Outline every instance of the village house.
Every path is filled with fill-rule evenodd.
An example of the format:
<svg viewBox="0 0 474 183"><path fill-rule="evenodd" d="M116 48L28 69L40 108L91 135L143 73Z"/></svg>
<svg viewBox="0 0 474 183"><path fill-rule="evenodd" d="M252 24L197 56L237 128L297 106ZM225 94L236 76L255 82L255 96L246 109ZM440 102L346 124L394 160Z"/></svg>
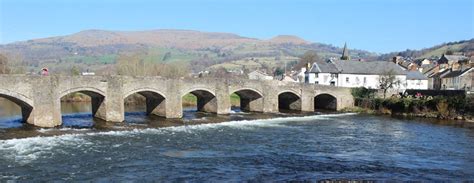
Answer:
<svg viewBox="0 0 474 183"><path fill-rule="evenodd" d="M409 71L407 72L406 81L406 89L421 89L425 90L429 88L428 83L428 78L418 71Z"/></svg>
<svg viewBox="0 0 474 183"><path fill-rule="evenodd" d="M444 53L436 63L436 66L425 70L423 70L423 74L429 78L429 89L441 90L445 89L452 90L465 90L469 91L472 90L472 79L474 78L469 78L470 74L470 69L472 69L472 64L469 58L462 55L446 55Z"/></svg>
<svg viewBox="0 0 474 183"><path fill-rule="evenodd" d="M474 93L474 87L473 89L474 83L474 68L470 67L471 68L462 68L455 70L449 70L444 74L440 77L440 81L441 89L450 90L465 90L470 93Z"/></svg>
<svg viewBox="0 0 474 183"><path fill-rule="evenodd" d="M273 80L273 77L261 71L257 70L253 71L248 74L249 79L254 80Z"/></svg>
<svg viewBox="0 0 474 183"><path fill-rule="evenodd" d="M425 58L421 58L423 59L418 59L414 61L414 63L420 66L429 65L430 65L434 62L432 60Z"/></svg>
<svg viewBox="0 0 474 183"><path fill-rule="evenodd" d="M404 70L408 70L413 71L418 70L418 65L415 63L405 60L403 57L399 56L395 56L394 58L393 56L392 62L398 65L399 66Z"/></svg>
<svg viewBox="0 0 474 183"><path fill-rule="evenodd" d="M313 63L309 70L305 75L305 82L317 84L338 86L343 87L362 87L374 89L380 89L380 77L392 73L400 84L394 87L395 89L402 90L406 89L406 72L402 70L399 66L391 62L381 61L366 62L343 60L329 60L325 61L320 61Z"/></svg>
<svg viewBox="0 0 474 183"><path fill-rule="evenodd" d="M436 63L432 63L430 64L424 64L418 67L418 71L422 73L425 73L437 66L437 65Z"/></svg>
<svg viewBox="0 0 474 183"><path fill-rule="evenodd" d="M443 54L440 59L439 59L437 63L440 64L445 64L452 65L454 63L458 63L462 64L462 62L468 62L469 60L469 58L465 56L461 55L449 55Z"/></svg>

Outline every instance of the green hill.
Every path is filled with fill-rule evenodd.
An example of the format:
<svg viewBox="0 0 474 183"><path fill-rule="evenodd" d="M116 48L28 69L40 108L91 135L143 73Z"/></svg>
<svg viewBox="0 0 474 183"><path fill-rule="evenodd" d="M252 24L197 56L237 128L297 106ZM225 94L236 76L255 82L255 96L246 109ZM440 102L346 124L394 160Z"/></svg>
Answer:
<svg viewBox="0 0 474 183"><path fill-rule="evenodd" d="M138 56L143 62L157 63L164 62L174 62L191 63L193 71L198 71L218 65L228 63L240 62L244 64L246 59L260 59L273 66L284 64L288 57L292 60L309 50L315 50L323 58L339 56L343 49L334 46L320 43L312 43L296 36L287 35L277 36L268 40L243 37L235 34L227 33L204 32L188 30L161 30L139 31L121 31L87 30L70 35L46 38L17 42L0 46L0 54L6 55L10 61L23 64L27 70L35 71L42 67L49 67L53 72L68 71L72 66L91 71L110 70L121 55L133 54ZM359 58L372 57L376 54L360 50L351 50L352 58Z"/></svg>
<svg viewBox="0 0 474 183"><path fill-rule="evenodd" d="M390 59L394 56L398 56L396 55L407 57L411 57L417 59L422 58L426 58L439 57L443 54L448 53L446 52L458 53L462 53L468 56L470 56L474 55L474 39L469 39L471 40L465 40L454 42L445 43L435 46L432 47L419 50L408 50L400 52L394 52L386 54L381 55L379 58L381 60L386 60Z"/></svg>

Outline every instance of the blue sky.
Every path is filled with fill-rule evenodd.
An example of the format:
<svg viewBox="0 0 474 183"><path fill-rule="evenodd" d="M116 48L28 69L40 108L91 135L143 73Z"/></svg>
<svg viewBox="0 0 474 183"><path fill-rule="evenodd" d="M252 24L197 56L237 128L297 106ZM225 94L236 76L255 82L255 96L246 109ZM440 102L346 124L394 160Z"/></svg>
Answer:
<svg viewBox="0 0 474 183"><path fill-rule="evenodd" d="M283 1L273 0L172 0L166 1L150 0L8 0L0 0L0 43L4 44L16 41L70 34L88 29L125 30L173 29L186 29L215 32L229 32L238 34L242 36L267 39L280 34L299 36L309 41L325 43L341 46L346 42L350 48L363 49L380 53L428 47L445 42L474 38L474 0L317 0L287 0Z"/></svg>

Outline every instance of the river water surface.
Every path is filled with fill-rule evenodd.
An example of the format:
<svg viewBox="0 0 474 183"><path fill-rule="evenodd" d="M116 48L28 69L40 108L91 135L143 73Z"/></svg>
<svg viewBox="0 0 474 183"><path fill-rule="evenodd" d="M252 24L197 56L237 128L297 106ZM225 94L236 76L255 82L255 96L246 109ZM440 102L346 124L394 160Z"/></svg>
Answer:
<svg viewBox="0 0 474 183"><path fill-rule="evenodd" d="M463 123L442 124L433 122L351 114L265 114L236 112L230 115L213 115L186 111L184 120L168 120L156 117L146 117L143 113L135 112L127 113L126 124L109 124L91 119L90 114L68 114L63 119L65 124L62 128L46 129L37 128L21 124L15 117L2 119L0 129L0 180L43 181L99 181L130 180L137 181L156 180L200 182L205 181L217 182L224 181L259 181L320 180L452 180L474 180L474 129L471 125Z"/></svg>

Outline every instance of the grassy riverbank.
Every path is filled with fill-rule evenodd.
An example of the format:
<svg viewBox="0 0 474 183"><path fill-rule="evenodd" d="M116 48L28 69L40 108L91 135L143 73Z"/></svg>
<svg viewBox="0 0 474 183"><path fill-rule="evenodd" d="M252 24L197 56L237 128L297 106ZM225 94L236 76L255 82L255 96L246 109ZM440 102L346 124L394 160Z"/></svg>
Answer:
<svg viewBox="0 0 474 183"><path fill-rule="evenodd" d="M415 95L396 95L386 98L377 97L376 90L374 90L363 88L352 88L351 93L354 98L354 106L356 107L344 109L347 112L354 112L370 114L379 114L396 116L413 117L435 118L440 119L451 119L472 121L474 114L474 96L470 95L439 95L435 96L423 95L420 92Z"/></svg>
<svg viewBox="0 0 474 183"><path fill-rule="evenodd" d="M388 115L394 116L413 117L433 118L442 119L460 120L473 121L474 111L474 99L471 97L463 98L465 97L444 97L410 98L393 98L382 99L380 98L355 98L355 107L343 109L344 112L354 112L367 114Z"/></svg>

